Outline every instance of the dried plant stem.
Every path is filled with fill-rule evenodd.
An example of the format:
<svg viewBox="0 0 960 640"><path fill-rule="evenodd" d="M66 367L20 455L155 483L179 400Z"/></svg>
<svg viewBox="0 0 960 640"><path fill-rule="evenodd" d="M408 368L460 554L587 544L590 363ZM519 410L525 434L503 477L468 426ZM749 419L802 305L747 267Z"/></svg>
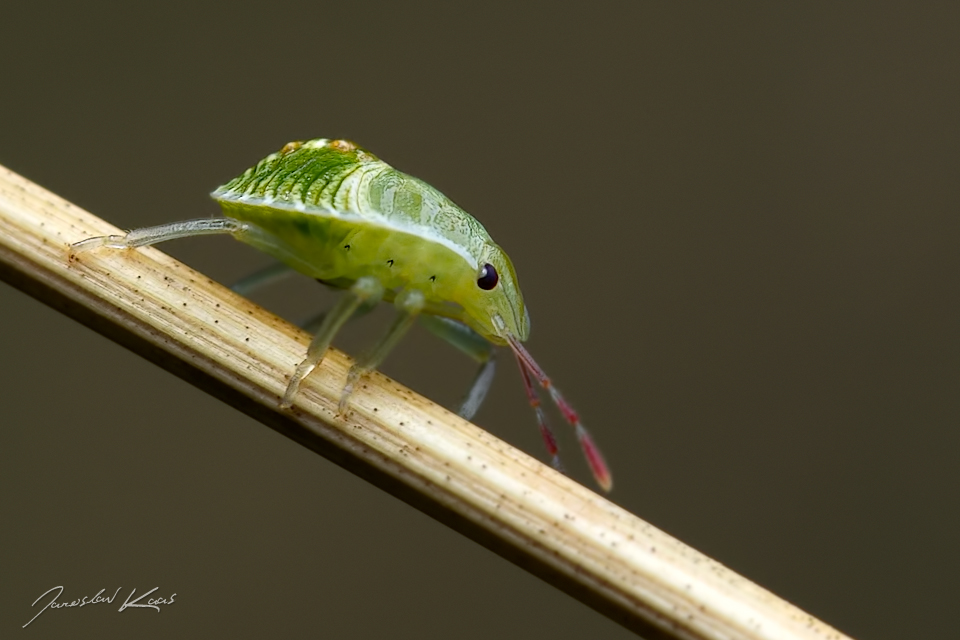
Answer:
<svg viewBox="0 0 960 640"><path fill-rule="evenodd" d="M350 360L335 350L305 383L291 411L281 412L277 404L308 343L308 335L155 249L90 251L68 261L67 244L95 235L118 233L117 229L0 166L0 278L118 342L467 535L647 638L728 639L841 639L845 636L555 471L378 373L355 390L347 416L338 416L337 405Z"/></svg>

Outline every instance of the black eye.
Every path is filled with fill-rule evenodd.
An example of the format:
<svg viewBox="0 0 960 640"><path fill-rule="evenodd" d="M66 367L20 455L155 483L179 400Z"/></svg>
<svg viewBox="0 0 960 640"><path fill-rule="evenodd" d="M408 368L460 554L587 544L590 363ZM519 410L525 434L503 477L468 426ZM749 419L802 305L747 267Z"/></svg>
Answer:
<svg viewBox="0 0 960 640"><path fill-rule="evenodd" d="M477 285L484 290L492 290L498 283L499 277L494 267L489 264L484 264L477 281Z"/></svg>

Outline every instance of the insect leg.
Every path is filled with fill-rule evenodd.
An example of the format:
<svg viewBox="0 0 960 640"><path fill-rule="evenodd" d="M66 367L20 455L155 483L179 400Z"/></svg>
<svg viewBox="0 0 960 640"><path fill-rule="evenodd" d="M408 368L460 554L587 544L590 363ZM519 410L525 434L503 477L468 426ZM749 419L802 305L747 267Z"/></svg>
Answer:
<svg viewBox="0 0 960 640"><path fill-rule="evenodd" d="M323 323L328 315L333 310L328 310L312 316L302 322L297 324L308 333L315 334ZM371 312L379 302L379 299L372 299L364 302L356 308L348 320L353 320L364 316Z"/></svg>
<svg viewBox="0 0 960 640"><path fill-rule="evenodd" d="M280 404L281 409L290 407L303 379L320 364L334 336L347 319L349 319L360 305L371 300L378 300L383 294L383 287L376 278L364 277L357 280L350 289L344 293L333 308L325 316L308 349L306 357L298 366L291 378Z"/></svg>
<svg viewBox="0 0 960 640"><path fill-rule="evenodd" d="M397 317L387 332L374 347L362 355L353 366L350 371L339 404L339 413L344 414L349 396L352 392L355 384L360 378L377 367L385 358L410 327L425 305L425 297L420 290L405 290L396 296L394 303L398 311Z"/></svg>
<svg viewBox="0 0 960 640"><path fill-rule="evenodd" d="M468 390L457 411L458 415L468 420L472 419L483 402L492 385L495 372L495 346L472 329L461 322L440 316L424 315L420 320L432 333L445 340L476 361L480 366Z"/></svg>
<svg viewBox="0 0 960 640"><path fill-rule="evenodd" d="M231 290L243 296L248 296L255 291L273 284L298 273L294 268L282 262L274 262L242 278L230 286ZM308 316L307 319L297 323L299 327L311 334L316 334L330 310ZM374 309L379 302L379 298L364 301L353 313L350 320L364 316Z"/></svg>
<svg viewBox="0 0 960 640"><path fill-rule="evenodd" d="M243 296L247 296L254 291L266 286L270 285L296 273L294 269L286 264L281 262L274 262L242 278L230 286L231 290Z"/></svg>
<svg viewBox="0 0 960 640"><path fill-rule="evenodd" d="M141 247L180 238L205 235L230 234L239 237L251 229L251 225L232 218L221 217L190 220L132 230L126 234L94 237L70 245L70 258L79 253L100 247L120 249Z"/></svg>

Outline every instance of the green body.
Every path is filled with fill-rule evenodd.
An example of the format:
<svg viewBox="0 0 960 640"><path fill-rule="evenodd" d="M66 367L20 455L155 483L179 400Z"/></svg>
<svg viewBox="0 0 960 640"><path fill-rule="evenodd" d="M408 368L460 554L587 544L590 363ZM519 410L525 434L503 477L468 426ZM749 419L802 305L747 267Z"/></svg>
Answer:
<svg viewBox="0 0 960 640"><path fill-rule="evenodd" d="M292 374L278 405L284 410L292 407L302 382L320 364L338 330L349 318L383 298L394 302L397 317L385 335L350 367L339 403L339 413L346 414L350 395L357 382L381 363L418 316L425 320L428 328L482 364L458 413L470 420L488 392L494 372L493 345L509 345L519 365L530 404L536 412L540 430L555 467L561 469L556 441L545 419L532 379L545 389L573 428L596 480L607 491L613 486L608 466L577 415L522 344L529 336L529 321L511 261L476 220L431 186L396 170L353 143L341 140L318 139L288 144L212 194L222 207L225 217L188 220L132 230L126 234L88 238L70 245L71 256L98 247L132 249L180 238L226 233L276 257L291 268L345 291L320 323L303 359Z"/></svg>
<svg viewBox="0 0 960 640"><path fill-rule="evenodd" d="M321 139L286 145L213 193L227 217L250 223L263 232L241 238L305 274L342 288L367 275L377 279L390 295L405 290L419 290L426 299L425 311L464 322L493 343L504 344L508 334L522 341L528 336L529 322L512 264L481 224L433 187L394 168L352 143ZM489 291L477 287L478 275L485 264L493 264L500 276L499 286Z"/></svg>

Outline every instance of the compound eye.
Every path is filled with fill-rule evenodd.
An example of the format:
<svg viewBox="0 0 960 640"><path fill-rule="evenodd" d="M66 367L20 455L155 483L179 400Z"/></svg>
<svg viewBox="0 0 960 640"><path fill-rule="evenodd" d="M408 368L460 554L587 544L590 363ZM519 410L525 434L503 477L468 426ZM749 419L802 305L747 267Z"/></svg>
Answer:
<svg viewBox="0 0 960 640"><path fill-rule="evenodd" d="M484 290L491 290L495 288L499 281L499 277L496 270L491 264L487 263L483 267L478 278L477 283L478 287Z"/></svg>

